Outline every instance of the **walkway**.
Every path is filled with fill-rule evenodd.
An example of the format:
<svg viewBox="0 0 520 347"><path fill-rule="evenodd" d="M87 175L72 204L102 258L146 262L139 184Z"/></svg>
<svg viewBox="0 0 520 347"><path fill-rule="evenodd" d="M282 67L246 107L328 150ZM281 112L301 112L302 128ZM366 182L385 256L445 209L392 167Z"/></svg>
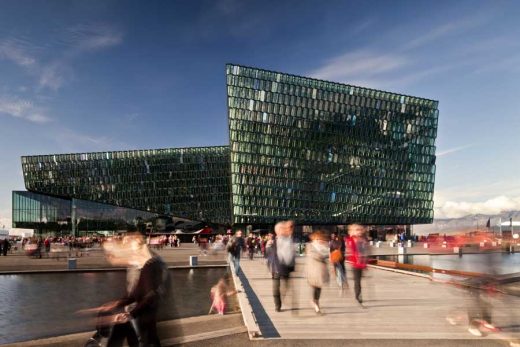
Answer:
<svg viewBox="0 0 520 347"><path fill-rule="evenodd" d="M297 260L297 270L292 279L293 293L286 296L281 312L275 313L270 276L263 260L258 258L254 260L242 259L240 276L246 296L252 308L262 338L267 339L277 338L288 339L478 339L467 332L465 322L460 326L452 326L445 319L448 313L456 311L465 318L465 306L469 303L464 291L447 285L433 282L426 278L372 268L367 270L363 285L363 295L365 302L365 308L360 307L354 299L352 281L350 287L342 297L333 281L328 288L323 288L320 302L324 315L317 315L310 307L310 289L303 275L304 257ZM509 297L496 297L493 301L494 309L493 313L498 325L518 329L510 320L516 320L513 308L520 303L519 298ZM510 338L511 332L499 334L492 334L487 338ZM292 300L291 294L295 297L296 307L289 306ZM247 314L247 307L242 307L242 311ZM349 280L353 277L349 271Z"/></svg>

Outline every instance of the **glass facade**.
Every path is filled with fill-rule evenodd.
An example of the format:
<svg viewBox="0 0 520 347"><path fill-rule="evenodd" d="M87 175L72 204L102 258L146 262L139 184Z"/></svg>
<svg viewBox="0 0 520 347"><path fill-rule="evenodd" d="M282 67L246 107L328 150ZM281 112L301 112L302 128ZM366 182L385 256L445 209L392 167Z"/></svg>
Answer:
<svg viewBox="0 0 520 347"><path fill-rule="evenodd" d="M229 146L219 146L217 147L182 148L88 153L44 155L22 157L22 166L27 190L67 198L75 198L201 221L225 224L230 222Z"/></svg>
<svg viewBox="0 0 520 347"><path fill-rule="evenodd" d="M426 99L235 65L227 65L228 112L230 133L233 222L243 224L270 224L284 218L293 218L300 224L345 224L356 222L367 224L408 224L431 223L433 218L433 195L435 168L435 141L437 129L438 102Z"/></svg>
<svg viewBox="0 0 520 347"><path fill-rule="evenodd" d="M154 223L159 216L154 213L108 205L84 200L59 198L47 195L23 191L12 191L12 213L13 227L35 229L41 232L70 233L72 229L72 220L75 220L79 234L98 231L121 231L136 230L140 223Z"/></svg>
<svg viewBox="0 0 520 347"><path fill-rule="evenodd" d="M85 200L216 224L270 225L282 219L294 219L299 224L313 225L358 223L383 225L432 223L433 217L433 195L435 171L435 144L438 116L438 101L235 65L226 65L230 142L228 146L46 155L21 157L26 187L29 191L65 198ZM31 207L26 217L30 219L42 215L38 207ZM12 218L22 224L25 217Z"/></svg>

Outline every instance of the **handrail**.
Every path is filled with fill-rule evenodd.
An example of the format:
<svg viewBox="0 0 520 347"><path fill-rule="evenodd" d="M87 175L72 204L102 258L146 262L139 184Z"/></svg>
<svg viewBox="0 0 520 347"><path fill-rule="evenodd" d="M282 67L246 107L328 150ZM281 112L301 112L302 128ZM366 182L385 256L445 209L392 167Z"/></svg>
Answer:
<svg viewBox="0 0 520 347"><path fill-rule="evenodd" d="M376 265L380 266L399 269L413 271L428 272L467 277L479 277L484 274L473 272L463 271L457 270L437 269L429 266L410 264L401 263L393 261L381 260L376 260Z"/></svg>

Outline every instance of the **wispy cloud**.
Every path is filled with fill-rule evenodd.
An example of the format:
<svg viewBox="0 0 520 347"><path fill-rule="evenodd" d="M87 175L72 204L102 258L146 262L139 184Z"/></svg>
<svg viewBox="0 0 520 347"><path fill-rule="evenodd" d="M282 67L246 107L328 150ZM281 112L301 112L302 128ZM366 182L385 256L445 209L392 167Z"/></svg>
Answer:
<svg viewBox="0 0 520 347"><path fill-rule="evenodd" d="M465 149L470 148L474 146L474 144L469 144L467 145L456 147L438 152L436 155L438 157L446 156L447 155L461 151Z"/></svg>
<svg viewBox="0 0 520 347"><path fill-rule="evenodd" d="M65 40L73 51L94 51L119 45L123 40L123 36L122 32L110 26L101 24L91 24L87 25L80 25L70 28L67 32L67 37Z"/></svg>
<svg viewBox="0 0 520 347"><path fill-rule="evenodd" d="M27 120L36 123L45 123L50 121L51 119L46 115L44 110L38 106L34 105L32 101L15 97L0 97L0 114L8 115L13 117Z"/></svg>
<svg viewBox="0 0 520 347"><path fill-rule="evenodd" d="M72 76L72 70L67 64L63 63L54 62L43 67L41 70L39 82L40 87L48 88L55 91L62 87L67 80Z"/></svg>
<svg viewBox="0 0 520 347"><path fill-rule="evenodd" d="M406 65L408 62L405 57L391 54L381 54L364 50L351 53L342 54L327 61L325 65L311 72L310 76L321 79L331 79L344 81L347 80L355 80L359 78L364 78L396 70Z"/></svg>
<svg viewBox="0 0 520 347"><path fill-rule="evenodd" d="M15 44L15 42L7 40L8 41L0 42L0 59L4 59L12 62L20 66L25 67L33 67L36 63L36 59L28 54L24 49Z"/></svg>
<svg viewBox="0 0 520 347"><path fill-rule="evenodd" d="M490 50L483 47L482 40L476 40L472 43L462 39L462 44L444 52L440 59L431 60L431 56L422 56L422 51L418 49L438 42L449 37L452 43L452 38L466 34L471 30L485 24L493 18L490 14L475 13L462 18L449 20L431 28L424 30L412 31L408 25L396 31L392 35L398 34L400 38L390 49L382 50L381 46L386 46L385 42L379 42L375 45L369 45L362 49L352 52L342 53L327 60L319 67L307 73L312 76L321 79L333 80L350 84L367 86L374 88L395 90L458 68L471 68L475 65L481 65L490 60L489 54ZM393 40L389 33L389 43ZM486 47L494 42L486 42ZM478 50L485 54L477 54ZM512 58L507 64L511 65ZM499 39L493 38L495 42Z"/></svg>
<svg viewBox="0 0 520 347"><path fill-rule="evenodd" d="M477 14L464 18L458 18L449 22L443 23L433 28L427 32L416 37L407 42L407 44L403 46L403 49L408 49L417 48L446 37L464 32L481 25L489 20L490 16L488 15Z"/></svg>
<svg viewBox="0 0 520 347"><path fill-rule="evenodd" d="M90 151L88 152L95 151L116 150L120 148L131 148L132 146L127 143L121 142L107 136L96 136L68 128L57 128L55 132L48 135L52 136L52 140L58 143L62 147L64 151L70 152L73 151L77 152Z"/></svg>
<svg viewBox="0 0 520 347"><path fill-rule="evenodd" d="M0 41L0 59L10 61L25 69L29 75L37 77L39 88L57 90L64 86L74 75L74 60L86 53L90 53L116 46L123 42L123 32L108 25L100 24L84 24L75 26L61 32L59 37L50 40L46 45L42 46L19 37L13 37Z"/></svg>

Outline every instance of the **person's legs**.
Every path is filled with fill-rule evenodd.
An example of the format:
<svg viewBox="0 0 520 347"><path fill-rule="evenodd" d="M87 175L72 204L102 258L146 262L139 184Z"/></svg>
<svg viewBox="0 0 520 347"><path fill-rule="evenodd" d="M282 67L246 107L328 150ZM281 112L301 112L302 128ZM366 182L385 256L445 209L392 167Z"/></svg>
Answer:
<svg viewBox="0 0 520 347"><path fill-rule="evenodd" d="M239 254L235 256L233 256L233 260L235 269L235 273L238 277L238 275L240 268L240 256Z"/></svg>
<svg viewBox="0 0 520 347"><path fill-rule="evenodd" d="M339 288L342 289L343 289L344 279L344 273L340 263L336 263L334 266L336 276L336 280Z"/></svg>
<svg viewBox="0 0 520 347"><path fill-rule="evenodd" d="M348 287L347 276L347 274L344 261L341 261L339 264L341 272L342 272L343 276L343 283L345 287Z"/></svg>
<svg viewBox="0 0 520 347"><path fill-rule="evenodd" d="M280 311L282 302L281 304L280 287L280 277L277 273L272 275L273 294L275 305L275 309L276 311Z"/></svg>
<svg viewBox="0 0 520 347"><path fill-rule="evenodd" d="M107 343L107 347L121 347L126 339L130 347L135 347L139 346L138 338L134 329L131 323L127 322L122 324L116 324L112 329L111 335L108 339Z"/></svg>
<svg viewBox="0 0 520 347"><path fill-rule="evenodd" d="M360 303L362 303L361 292L361 285L362 269L353 268L354 279L355 285L355 296L356 300Z"/></svg>
<svg viewBox="0 0 520 347"><path fill-rule="evenodd" d="M311 303L316 313L320 313L321 311L319 304L319 301L321 293L321 289L320 287L312 286L312 298L313 298Z"/></svg>
<svg viewBox="0 0 520 347"><path fill-rule="evenodd" d="M313 298L316 303L319 304L319 300L321 295L321 288L317 287L313 287Z"/></svg>
<svg viewBox="0 0 520 347"><path fill-rule="evenodd" d="M157 328L156 324L157 324L155 316L151 316L149 317L143 317L136 322L138 327L139 335L138 333L139 339L139 347L160 347L160 340L157 333Z"/></svg>

